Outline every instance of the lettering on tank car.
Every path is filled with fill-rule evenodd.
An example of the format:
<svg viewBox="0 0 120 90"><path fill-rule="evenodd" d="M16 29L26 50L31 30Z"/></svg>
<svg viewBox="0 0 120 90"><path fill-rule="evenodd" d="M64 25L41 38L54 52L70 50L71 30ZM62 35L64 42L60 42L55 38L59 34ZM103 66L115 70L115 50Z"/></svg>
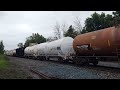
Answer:
<svg viewBox="0 0 120 90"><path fill-rule="evenodd" d="M88 45L77 45L77 49L78 48L81 50L88 50Z"/></svg>
<svg viewBox="0 0 120 90"><path fill-rule="evenodd" d="M61 50L61 48L59 47L57 47L57 50Z"/></svg>

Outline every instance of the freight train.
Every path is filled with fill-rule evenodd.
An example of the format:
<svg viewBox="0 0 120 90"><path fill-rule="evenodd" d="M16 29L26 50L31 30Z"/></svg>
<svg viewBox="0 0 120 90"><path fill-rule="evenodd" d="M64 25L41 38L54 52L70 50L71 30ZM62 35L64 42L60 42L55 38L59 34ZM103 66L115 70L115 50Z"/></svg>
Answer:
<svg viewBox="0 0 120 90"><path fill-rule="evenodd" d="M74 38L74 39L70 37L65 37L61 39L50 42L47 42L24 48L19 48L14 50L6 51L6 55L21 57L32 58L43 60L53 60L53 59L57 60L61 62L65 61L66 62L72 61L74 63L82 65L92 63L93 65L97 65L99 60L106 60L114 57L115 58L118 60L120 60L120 28L118 27L110 27L108 28L107 28L91 32L79 35ZM112 60L114 60L113 58Z"/></svg>

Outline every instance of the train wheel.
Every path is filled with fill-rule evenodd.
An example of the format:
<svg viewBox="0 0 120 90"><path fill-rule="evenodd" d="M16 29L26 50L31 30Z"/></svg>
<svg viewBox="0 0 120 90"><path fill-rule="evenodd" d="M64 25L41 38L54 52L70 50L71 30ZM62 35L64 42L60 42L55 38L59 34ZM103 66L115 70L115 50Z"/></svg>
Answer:
<svg viewBox="0 0 120 90"><path fill-rule="evenodd" d="M35 60L39 60L38 59L37 55L35 58L34 56Z"/></svg>
<svg viewBox="0 0 120 90"><path fill-rule="evenodd" d="M48 62L49 61L49 57L47 57Z"/></svg>
<svg viewBox="0 0 120 90"><path fill-rule="evenodd" d="M42 55L40 59L42 62L44 59L44 57Z"/></svg>
<svg viewBox="0 0 120 90"><path fill-rule="evenodd" d="M87 64L87 60L84 58L77 58L75 61L75 63L78 65L82 65L80 66Z"/></svg>
<svg viewBox="0 0 120 90"><path fill-rule="evenodd" d="M82 63L80 59L75 59L75 63L78 65L82 65Z"/></svg>
<svg viewBox="0 0 120 90"><path fill-rule="evenodd" d="M38 55L37 59L40 60L40 57Z"/></svg>
<svg viewBox="0 0 120 90"><path fill-rule="evenodd" d="M68 63L70 61L67 59L63 61L66 63Z"/></svg>
<svg viewBox="0 0 120 90"><path fill-rule="evenodd" d="M59 57L58 60L61 64L62 63L64 62L63 59L63 58Z"/></svg>
<svg viewBox="0 0 120 90"><path fill-rule="evenodd" d="M44 58L47 60L49 60L49 58L47 57Z"/></svg>
<svg viewBox="0 0 120 90"><path fill-rule="evenodd" d="M95 67L98 63L98 61L94 61L93 64Z"/></svg>
<svg viewBox="0 0 120 90"><path fill-rule="evenodd" d="M86 59L85 64L87 67L89 64L89 58L84 58Z"/></svg>
<svg viewBox="0 0 120 90"><path fill-rule="evenodd" d="M43 56L41 60L44 61L42 60L46 60L46 57Z"/></svg>
<svg viewBox="0 0 120 90"><path fill-rule="evenodd" d="M44 60L46 60L46 57L44 57Z"/></svg>

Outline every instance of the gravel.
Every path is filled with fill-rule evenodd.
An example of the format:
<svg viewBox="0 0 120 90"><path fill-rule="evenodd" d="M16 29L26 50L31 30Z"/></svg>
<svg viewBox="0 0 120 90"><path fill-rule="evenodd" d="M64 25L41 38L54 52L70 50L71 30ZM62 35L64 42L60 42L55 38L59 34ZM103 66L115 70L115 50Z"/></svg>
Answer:
<svg viewBox="0 0 120 90"><path fill-rule="evenodd" d="M40 72L52 77L55 77L63 79L120 79L120 70L118 69L110 69L98 67L85 66L83 67L71 65L68 65L56 63L49 61L43 61L28 59L20 58L12 57L8 57L11 63L17 64L18 65L25 71L30 75L34 78L32 79L39 79L38 76L37 76L29 71L30 69L31 68L38 71L39 72Z"/></svg>
<svg viewBox="0 0 120 90"><path fill-rule="evenodd" d="M109 62L99 62L99 65L104 66L112 67L116 67L120 68L120 62L113 62L115 63Z"/></svg>
<svg viewBox="0 0 120 90"><path fill-rule="evenodd" d="M77 67L66 65L58 64L54 63L50 63L48 66L40 68L36 68L36 70L41 72L52 77L57 77L63 79L83 79L81 78L86 79L95 79L100 78L98 76L91 72L85 69L82 69Z"/></svg>

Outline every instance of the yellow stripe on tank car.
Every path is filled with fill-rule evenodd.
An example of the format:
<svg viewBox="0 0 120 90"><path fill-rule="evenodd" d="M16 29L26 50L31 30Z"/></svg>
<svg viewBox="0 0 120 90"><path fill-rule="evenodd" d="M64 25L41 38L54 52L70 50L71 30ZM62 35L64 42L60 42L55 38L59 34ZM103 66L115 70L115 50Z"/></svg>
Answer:
<svg viewBox="0 0 120 90"><path fill-rule="evenodd" d="M110 46L110 41L108 39L108 46Z"/></svg>

